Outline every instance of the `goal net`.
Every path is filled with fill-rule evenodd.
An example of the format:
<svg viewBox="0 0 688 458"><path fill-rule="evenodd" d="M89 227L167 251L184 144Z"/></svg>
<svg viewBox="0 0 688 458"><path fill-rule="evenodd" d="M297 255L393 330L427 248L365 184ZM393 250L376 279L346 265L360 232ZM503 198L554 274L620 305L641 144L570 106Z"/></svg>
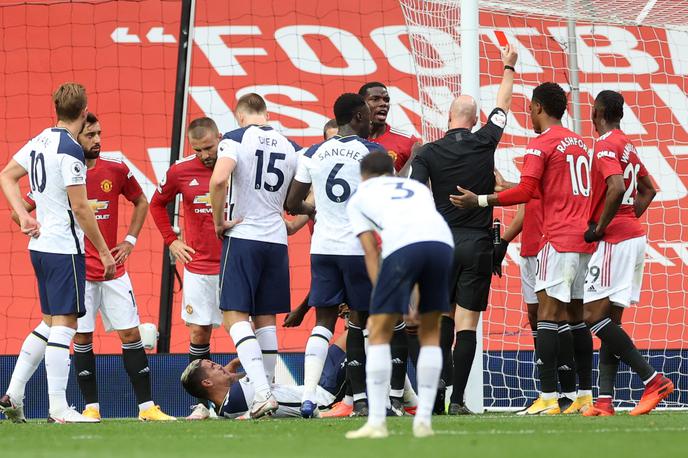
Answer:
<svg viewBox="0 0 688 458"><path fill-rule="evenodd" d="M686 307L688 236L684 228L688 220L685 183L688 172L688 12L683 1L526 0L522 1L480 1L480 102L483 120L493 107L503 68L500 57L498 35L501 31L518 51L513 103L504 137L496 154L498 168L509 181L519 181L519 169L527 142L533 136L527 110L532 89L544 81L558 82L569 94L569 109L563 123L576 130L592 145L595 131L590 120L592 103L596 94L605 89L621 91L627 103L621 128L631 137L660 192L643 219L648 232L647 260L640 304L624 313L624 327L655 368L673 379L678 388L664 406L688 406L688 314ZM509 249L503 278L494 278L489 309L484 317L484 395L486 408L518 408L537 395L531 331L520 292L519 243L511 243ZM442 51L451 45L460 50L460 43L454 43L461 23L460 1L441 1L401 0L416 61L428 67L461 66L459 51L446 58ZM446 113L446 106L435 102L436 93L460 93L460 75L417 71L417 78L423 112L422 128L425 140L431 140L442 134L445 124L436 122L438 111ZM639 399L643 383L622 365L617 381L616 400ZM505 209L494 213L508 223L513 215L513 210ZM578 66L578 83L569 70L572 64ZM579 93L578 107L572 107L576 85Z"/></svg>

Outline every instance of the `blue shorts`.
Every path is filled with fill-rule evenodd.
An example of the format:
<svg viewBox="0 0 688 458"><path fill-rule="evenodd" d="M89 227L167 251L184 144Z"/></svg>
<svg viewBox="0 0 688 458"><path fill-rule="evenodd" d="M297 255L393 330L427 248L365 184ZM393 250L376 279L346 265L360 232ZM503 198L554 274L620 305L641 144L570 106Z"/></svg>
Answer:
<svg viewBox="0 0 688 458"><path fill-rule="evenodd" d="M76 314L79 319L87 313L84 302L86 277L85 272L85 256L81 254L64 254L48 253L30 250L30 257L37 279L42 313L51 316Z"/></svg>
<svg viewBox="0 0 688 458"><path fill-rule="evenodd" d="M287 245L229 237L223 239L222 262L220 274L220 309L226 311L235 311L247 313L252 316L267 315L290 312L290 281L288 251Z"/></svg>
<svg viewBox="0 0 688 458"><path fill-rule="evenodd" d="M351 310L368 312L372 288L365 264L364 256L348 255L331 255L311 254L311 287L309 299L309 306L318 307L331 307L346 303Z"/></svg>
<svg viewBox="0 0 688 458"><path fill-rule="evenodd" d="M329 346L327 356L318 385L329 392L334 396L338 396L341 392L344 386L346 375L346 352L336 345L333 344Z"/></svg>
<svg viewBox="0 0 688 458"><path fill-rule="evenodd" d="M440 242L419 242L404 247L392 253L382 263L377 282L372 294L370 314L407 314L411 293L416 282L419 287L419 313L436 312L447 312L450 306L448 289L454 251L451 246Z"/></svg>

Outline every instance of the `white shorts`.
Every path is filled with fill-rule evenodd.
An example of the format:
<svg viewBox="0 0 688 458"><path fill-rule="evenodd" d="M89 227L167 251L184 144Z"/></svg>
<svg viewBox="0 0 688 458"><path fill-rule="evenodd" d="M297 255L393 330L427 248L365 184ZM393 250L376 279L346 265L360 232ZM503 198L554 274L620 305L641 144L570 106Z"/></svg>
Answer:
<svg viewBox="0 0 688 458"><path fill-rule="evenodd" d="M639 302L645 258L646 237L642 236L614 244L601 241L589 262L589 266L585 282L584 302L589 303L600 299L607 298L616 306L626 307Z"/></svg>
<svg viewBox="0 0 688 458"><path fill-rule="evenodd" d="M523 300L527 304L537 304L538 302L534 287L535 288L537 265L537 256L529 256L527 257L521 257L520 266L520 270Z"/></svg>
<svg viewBox="0 0 688 458"><path fill-rule="evenodd" d="M216 328L222 324L222 315L219 305L219 275L207 275L192 273L184 268L183 289L183 294L181 312L181 318L185 323L204 326L211 325Z"/></svg>
<svg viewBox="0 0 688 458"><path fill-rule="evenodd" d="M274 413L274 417L301 417L300 409L303 394L304 386L284 385L273 384L272 388L272 392L279 404L278 410ZM319 408L323 409L331 405L336 397L321 387L317 385L316 390L316 401Z"/></svg>
<svg viewBox="0 0 688 458"><path fill-rule="evenodd" d="M107 332L114 330L124 330L137 327L140 323L138 312L130 279L127 273L120 277L106 281L86 281L85 292L85 302L86 314L78 320L77 332L82 333L94 332L95 328L96 316L100 312L104 327Z"/></svg>
<svg viewBox="0 0 688 458"><path fill-rule="evenodd" d="M536 293L544 290L549 297L554 298L564 303L568 303L573 299L583 299L586 271L591 254L570 252L558 253L548 242L540 251L537 256L537 269L535 285L534 289Z"/></svg>

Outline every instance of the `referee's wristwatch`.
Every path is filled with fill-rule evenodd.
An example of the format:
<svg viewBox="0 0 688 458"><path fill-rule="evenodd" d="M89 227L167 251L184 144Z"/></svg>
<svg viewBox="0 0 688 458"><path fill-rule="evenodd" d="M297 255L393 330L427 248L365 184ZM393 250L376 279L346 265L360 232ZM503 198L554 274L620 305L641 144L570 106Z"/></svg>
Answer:
<svg viewBox="0 0 688 458"><path fill-rule="evenodd" d="M515 73L516 71L515 67L510 65L504 65L504 70L510 70Z"/></svg>

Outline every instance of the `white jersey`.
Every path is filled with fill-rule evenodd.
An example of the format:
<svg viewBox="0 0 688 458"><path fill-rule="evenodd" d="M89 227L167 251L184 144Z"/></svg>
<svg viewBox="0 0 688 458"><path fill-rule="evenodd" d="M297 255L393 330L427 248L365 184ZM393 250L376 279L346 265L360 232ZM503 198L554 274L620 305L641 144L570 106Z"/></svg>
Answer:
<svg viewBox="0 0 688 458"><path fill-rule="evenodd" d="M360 181L360 161L372 151L386 152L383 146L354 135L344 137L337 135L328 140L309 147L299 159L299 166L294 179L302 183L312 183L315 200L316 214L314 230L311 240L311 254L340 255L363 255L363 250L351 228L346 210L346 203L356 191Z"/></svg>
<svg viewBox="0 0 688 458"><path fill-rule="evenodd" d="M36 219L41 224L39 237L30 239L28 248L33 251L62 254L84 254L84 234L72 212L67 193L67 186L86 185L86 170L84 154L81 147L71 135L67 129L54 127L46 129L30 141L12 157L29 173L30 191L36 207Z"/></svg>
<svg viewBox="0 0 688 458"><path fill-rule="evenodd" d="M298 151L300 147L269 126L250 125L225 134L218 147L218 158L231 158L237 163L233 173L229 195L229 219L243 218L242 222L225 233L232 237L287 245L287 236L286 227L283 219L284 203L289 185L296 171L298 160Z"/></svg>
<svg viewBox="0 0 688 458"><path fill-rule="evenodd" d="M358 235L367 231L377 231L382 239L382 257L385 258L395 251L414 243L432 241L441 242L453 247L453 239L450 229L442 216L437 212L431 192L426 186L412 179L384 176L369 179L359 185L358 191L350 200L347 209L354 234Z"/></svg>

